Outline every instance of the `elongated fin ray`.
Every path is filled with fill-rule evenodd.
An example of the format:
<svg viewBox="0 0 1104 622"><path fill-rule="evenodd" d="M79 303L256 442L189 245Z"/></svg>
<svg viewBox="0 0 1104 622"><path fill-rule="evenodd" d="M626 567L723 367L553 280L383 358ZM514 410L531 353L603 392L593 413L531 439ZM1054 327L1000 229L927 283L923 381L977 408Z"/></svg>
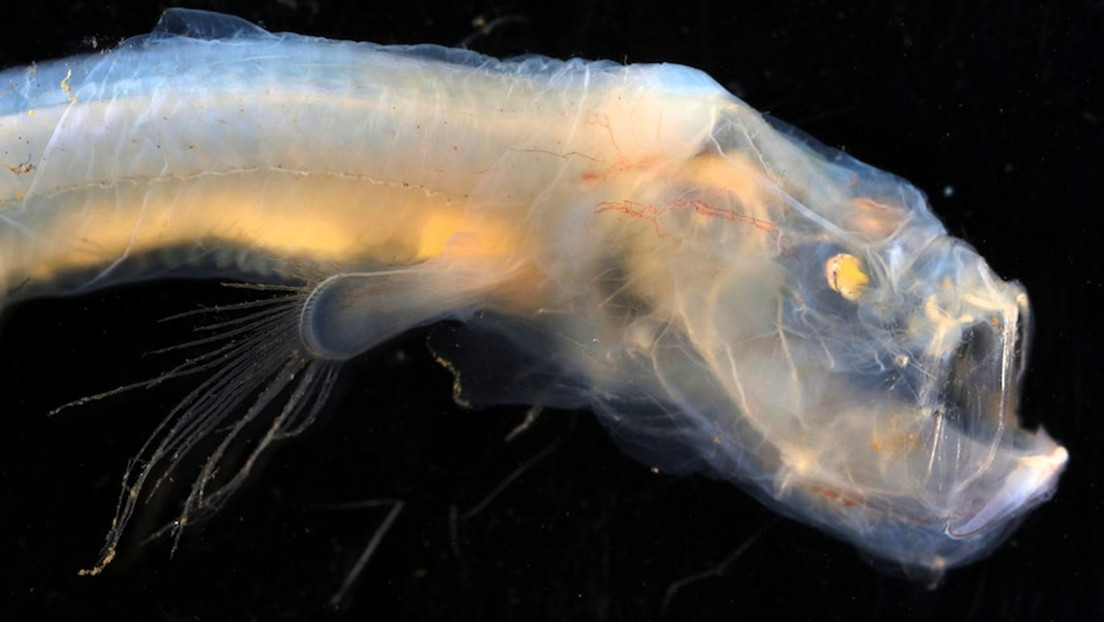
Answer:
<svg viewBox="0 0 1104 622"><path fill-rule="evenodd" d="M132 384L65 404L54 412L138 388L148 388L169 380L201 373L210 374L167 414L127 466L114 519L96 563L80 574L97 575L115 558L121 539L140 504L148 502L164 483L178 476L183 464L199 456L201 463L177 517L150 537L172 535L174 552L185 527L217 510L248 479L258 459L274 442L299 434L316 419L334 386L341 361L316 359L301 346L298 321L309 287L284 288L285 295L178 314L166 319L183 319L215 312L242 313L237 317L213 321L196 327L197 332L212 333L159 351L207 349L156 378ZM232 459L236 447L253 443L244 459Z"/></svg>

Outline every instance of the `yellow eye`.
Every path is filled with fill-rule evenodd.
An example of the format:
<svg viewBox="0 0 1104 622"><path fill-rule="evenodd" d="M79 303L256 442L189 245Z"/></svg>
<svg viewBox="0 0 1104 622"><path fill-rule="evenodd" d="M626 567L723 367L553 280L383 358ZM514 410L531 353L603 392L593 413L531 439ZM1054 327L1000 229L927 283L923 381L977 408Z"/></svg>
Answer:
<svg viewBox="0 0 1104 622"><path fill-rule="evenodd" d="M825 265L825 275L831 289L837 292L846 299L853 301L861 297L869 283L869 276L863 269L861 260L856 256L846 253L839 253L829 258Z"/></svg>

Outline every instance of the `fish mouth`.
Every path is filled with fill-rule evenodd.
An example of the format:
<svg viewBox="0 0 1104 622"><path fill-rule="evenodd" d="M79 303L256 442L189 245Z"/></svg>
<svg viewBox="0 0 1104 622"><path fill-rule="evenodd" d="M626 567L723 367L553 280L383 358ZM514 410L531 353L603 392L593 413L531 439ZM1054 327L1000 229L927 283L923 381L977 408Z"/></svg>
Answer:
<svg viewBox="0 0 1104 622"><path fill-rule="evenodd" d="M945 363L949 369L941 394L939 416L961 431L966 438L979 445L968 460L955 460L961 481L954 487L951 517L945 525L945 534L952 539L965 539L1000 526L1014 526L1028 511L1051 497L1068 460L1068 451L1053 441L1042 429L1030 432L1019 427L1019 399L1031 329L1031 317L1026 295L1015 285L1014 308L971 324L962 331L959 343Z"/></svg>
<svg viewBox="0 0 1104 622"><path fill-rule="evenodd" d="M928 389L920 392L920 407L929 406L933 415L956 428L968 438L976 442L994 447L1004 446L1014 439L1020 427L1019 414L1020 389L1025 371L1032 329L1032 318L1027 294L1019 283L1011 282L985 296L964 296L952 318L937 311L925 310L932 324L923 356L932 372Z"/></svg>
<svg viewBox="0 0 1104 622"><path fill-rule="evenodd" d="M946 380L940 388L939 406L936 414L957 427L970 438L983 443L999 443L1004 433L1017 427L1020 375L1023 367L1024 349L1015 342L1021 342L1019 326L1006 330L997 322L979 321L964 329L959 344L944 363L947 367ZM1019 324L1016 318L1012 318L1012 323Z"/></svg>

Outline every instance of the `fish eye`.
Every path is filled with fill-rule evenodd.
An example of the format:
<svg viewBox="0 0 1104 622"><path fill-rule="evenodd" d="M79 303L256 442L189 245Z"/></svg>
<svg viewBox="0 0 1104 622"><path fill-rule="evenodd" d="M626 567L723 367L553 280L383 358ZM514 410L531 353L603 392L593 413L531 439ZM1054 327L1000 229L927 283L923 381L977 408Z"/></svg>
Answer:
<svg viewBox="0 0 1104 622"><path fill-rule="evenodd" d="M825 263L824 274L830 288L838 293L844 298L850 301L857 301L866 290L870 282L870 277L864 269L862 260L854 255L847 253L838 253L829 258Z"/></svg>

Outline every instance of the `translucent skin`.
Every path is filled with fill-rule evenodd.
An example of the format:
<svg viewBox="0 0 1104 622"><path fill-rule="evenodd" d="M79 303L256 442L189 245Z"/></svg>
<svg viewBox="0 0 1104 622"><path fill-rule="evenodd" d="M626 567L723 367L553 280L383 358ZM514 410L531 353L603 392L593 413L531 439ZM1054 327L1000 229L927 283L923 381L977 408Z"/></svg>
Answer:
<svg viewBox="0 0 1104 622"><path fill-rule="evenodd" d="M529 57L504 61L435 46L387 47L272 34L231 17L172 9L155 32L107 54L0 72L0 260L0 289L9 301L34 295L65 293L164 274L307 282L289 339L313 361L343 361L411 328L451 317L465 324L430 344L457 375L457 398L469 405L521 403L593 409L630 453L664 471L701 470L737 484L768 505L892 562L937 573L990 552L1030 509L1052 495L1068 454L1043 432L1020 429L1016 412L1030 326L1028 299L1021 285L1000 280L970 246L949 236L914 186L769 122L700 71L675 65L636 65Z"/></svg>

